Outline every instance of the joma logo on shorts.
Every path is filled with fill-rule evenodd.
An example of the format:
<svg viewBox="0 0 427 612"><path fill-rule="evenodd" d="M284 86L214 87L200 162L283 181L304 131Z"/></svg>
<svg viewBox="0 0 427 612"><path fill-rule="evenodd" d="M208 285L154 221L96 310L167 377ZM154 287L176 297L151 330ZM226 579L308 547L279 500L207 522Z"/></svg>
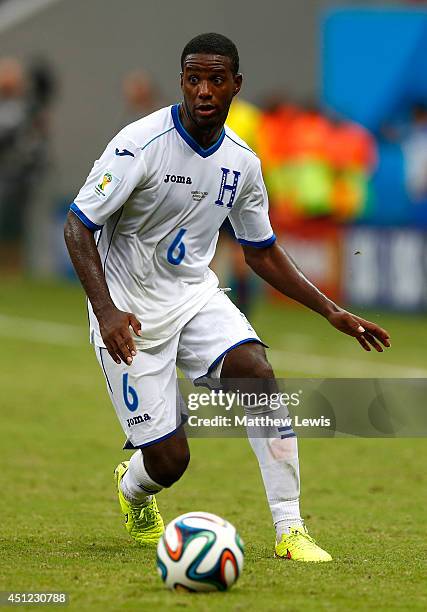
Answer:
<svg viewBox="0 0 427 612"><path fill-rule="evenodd" d="M170 183L168 182L175 183L188 184L192 184L192 180L191 177L186 177L181 175L167 174L164 180L165 183Z"/></svg>
<svg viewBox="0 0 427 612"><path fill-rule="evenodd" d="M143 415L139 415L132 418L127 419L127 423L128 427L145 422L151 420L151 416L149 414L145 413Z"/></svg>

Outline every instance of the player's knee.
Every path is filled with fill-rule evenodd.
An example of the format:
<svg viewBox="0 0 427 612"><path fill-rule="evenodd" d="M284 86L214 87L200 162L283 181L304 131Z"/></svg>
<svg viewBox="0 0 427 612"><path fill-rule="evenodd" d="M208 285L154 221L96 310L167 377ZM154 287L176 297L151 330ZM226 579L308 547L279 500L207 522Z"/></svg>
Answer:
<svg viewBox="0 0 427 612"><path fill-rule="evenodd" d="M162 474L161 476L162 480L161 484L165 487L169 487L179 480L186 470L188 466L190 459L190 455L189 451L180 453L172 457L168 457L163 466L162 467Z"/></svg>
<svg viewBox="0 0 427 612"><path fill-rule="evenodd" d="M171 471L171 476L173 476L173 482L177 481L183 475L187 468L189 464L190 458L190 452L188 446L185 449L181 450L177 455L172 458L173 469Z"/></svg>
<svg viewBox="0 0 427 612"><path fill-rule="evenodd" d="M271 365L265 358L261 358L256 361L253 368L253 377L263 379L274 379L274 373Z"/></svg>
<svg viewBox="0 0 427 612"><path fill-rule="evenodd" d="M232 350L226 357L223 366L221 376L225 378L239 378L262 379L274 379L274 373L272 368L267 359L264 348L258 344L249 343Z"/></svg>
<svg viewBox="0 0 427 612"><path fill-rule="evenodd" d="M260 354L252 354L251 357L241 364L241 376L246 378L263 379L274 379L274 373L272 367L264 355Z"/></svg>
<svg viewBox="0 0 427 612"><path fill-rule="evenodd" d="M153 479L165 488L169 487L179 480L186 470L190 460L190 453L188 447L171 450L167 453L160 455L154 460L150 466L150 474Z"/></svg>

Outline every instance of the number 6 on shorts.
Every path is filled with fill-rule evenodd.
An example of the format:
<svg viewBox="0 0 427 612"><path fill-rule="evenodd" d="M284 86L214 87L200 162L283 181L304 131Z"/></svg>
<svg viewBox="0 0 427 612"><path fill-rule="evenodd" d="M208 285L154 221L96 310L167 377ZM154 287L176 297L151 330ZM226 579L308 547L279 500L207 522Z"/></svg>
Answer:
<svg viewBox="0 0 427 612"><path fill-rule="evenodd" d="M137 394L134 388L128 384L128 373L123 373L123 396L126 407L132 412L136 411L139 403Z"/></svg>

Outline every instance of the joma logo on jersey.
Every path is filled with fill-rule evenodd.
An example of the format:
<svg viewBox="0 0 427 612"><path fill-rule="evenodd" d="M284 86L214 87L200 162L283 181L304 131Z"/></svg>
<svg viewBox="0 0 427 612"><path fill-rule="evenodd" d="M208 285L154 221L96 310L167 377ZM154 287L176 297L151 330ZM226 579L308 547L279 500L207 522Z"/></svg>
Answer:
<svg viewBox="0 0 427 612"><path fill-rule="evenodd" d="M222 176L220 188L218 197L214 204L220 206L224 206L225 203L224 200L227 191L228 201L225 205L231 209L235 198L238 184L241 173L239 171L233 170L234 179L229 184L228 180L228 176L230 172L230 169L221 166Z"/></svg>
<svg viewBox="0 0 427 612"><path fill-rule="evenodd" d="M132 418L127 418L127 423L128 427L145 422L151 420L151 416L149 414L145 413L143 415L139 415Z"/></svg>
<svg viewBox="0 0 427 612"><path fill-rule="evenodd" d="M165 183L170 183L168 182L175 183L188 184L192 184L192 180L191 177L186 177L181 175L167 174L164 180Z"/></svg>

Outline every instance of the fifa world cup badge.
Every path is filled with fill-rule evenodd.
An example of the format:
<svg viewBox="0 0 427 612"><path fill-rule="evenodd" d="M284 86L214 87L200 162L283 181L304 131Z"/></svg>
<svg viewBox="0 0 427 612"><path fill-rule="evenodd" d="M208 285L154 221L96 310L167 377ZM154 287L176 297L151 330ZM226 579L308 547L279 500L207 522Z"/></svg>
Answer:
<svg viewBox="0 0 427 612"><path fill-rule="evenodd" d="M98 188L102 191L104 192L105 188L108 183L112 182L112 176L110 173L106 173L103 178L102 183L98 185Z"/></svg>
<svg viewBox="0 0 427 612"><path fill-rule="evenodd" d="M107 171L102 174L100 179L95 188L95 192L99 198L104 200L108 198L120 182L120 179L112 174L111 172Z"/></svg>

